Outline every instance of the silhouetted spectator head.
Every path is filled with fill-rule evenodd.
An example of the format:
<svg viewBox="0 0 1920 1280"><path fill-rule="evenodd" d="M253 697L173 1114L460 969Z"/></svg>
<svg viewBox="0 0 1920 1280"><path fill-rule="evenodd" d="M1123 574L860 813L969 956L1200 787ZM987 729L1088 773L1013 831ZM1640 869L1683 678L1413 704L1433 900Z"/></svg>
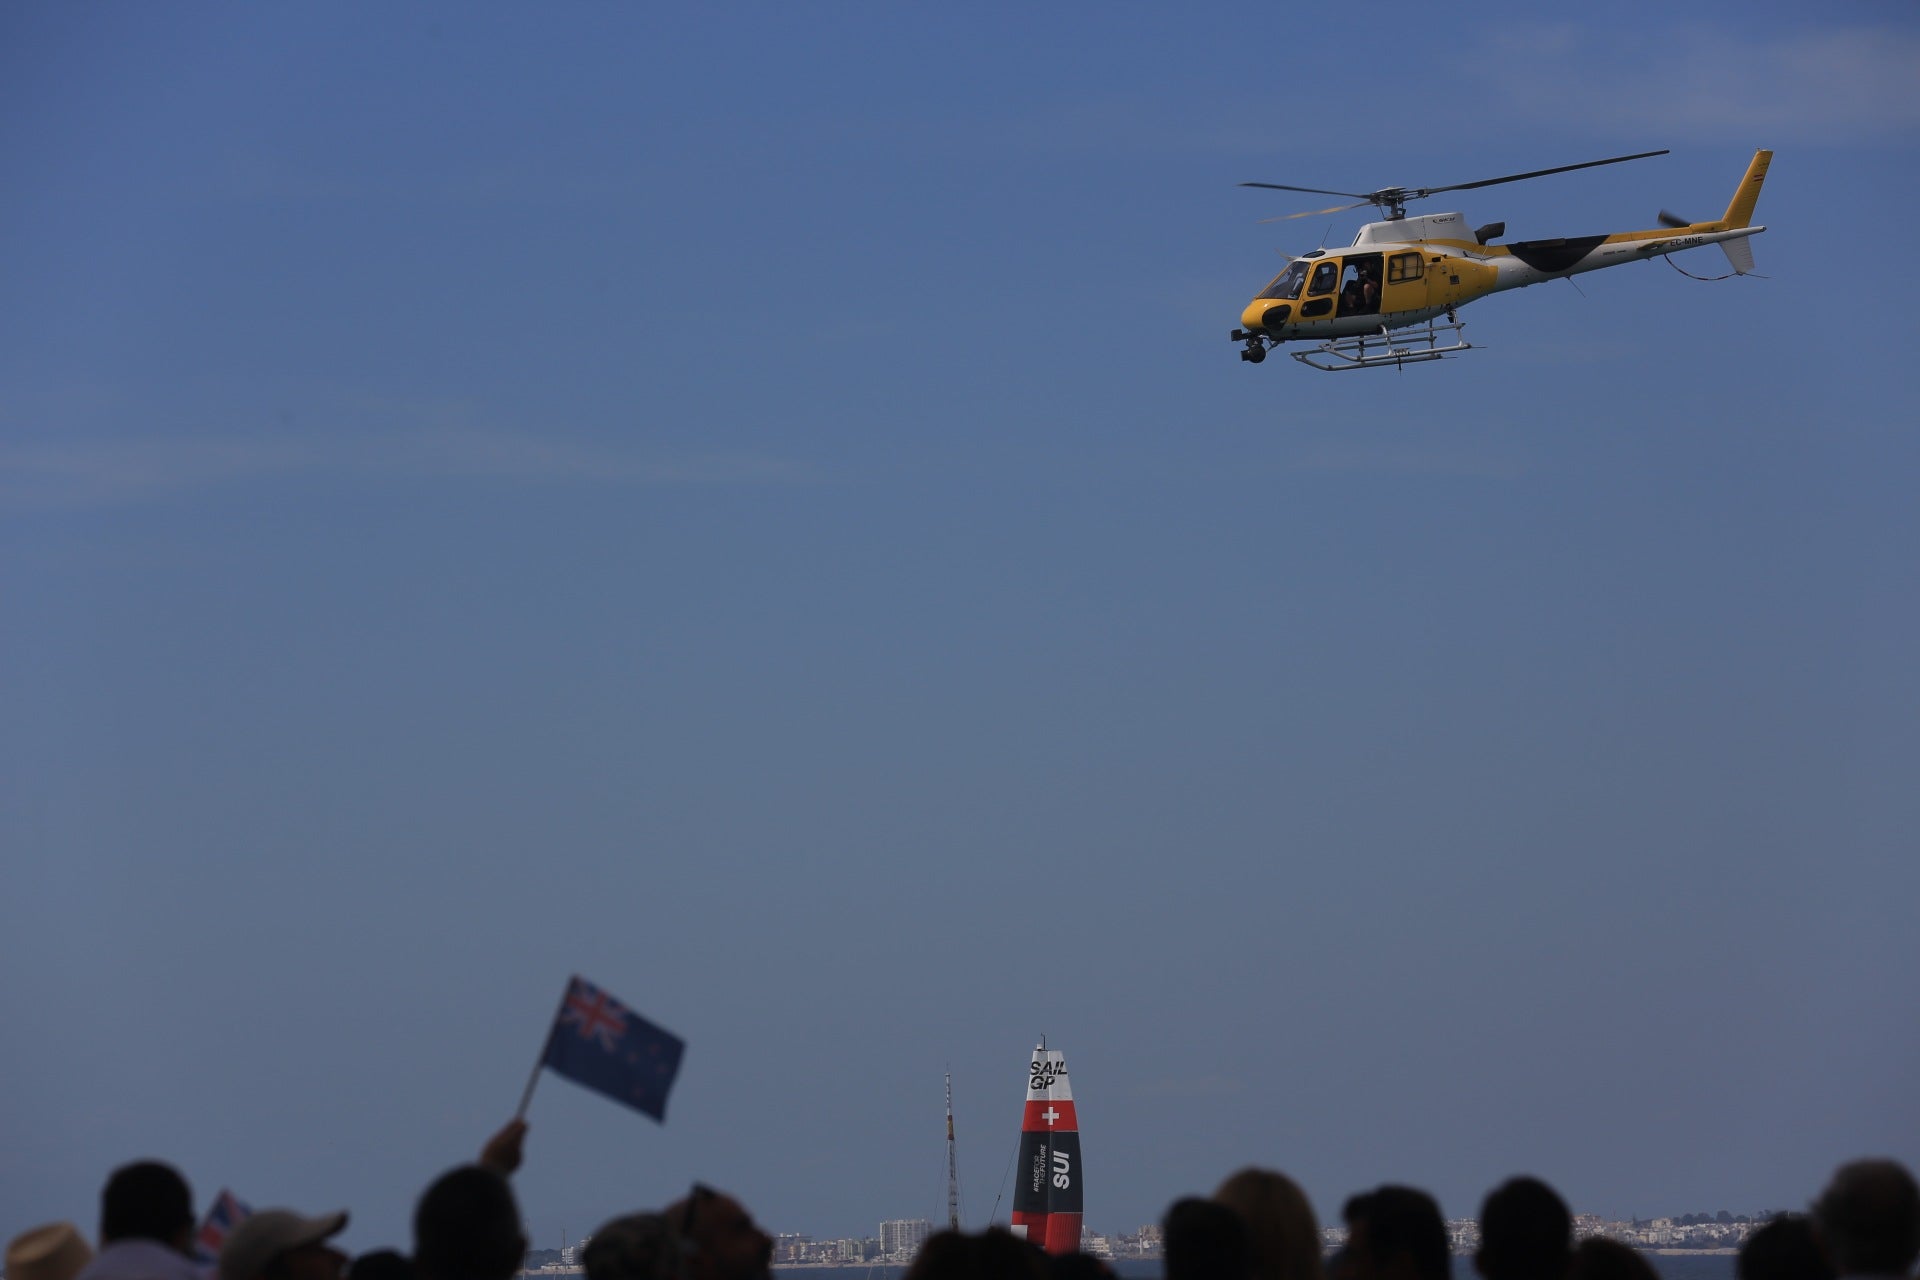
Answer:
<svg viewBox="0 0 1920 1280"><path fill-rule="evenodd" d="M1236 1211L1245 1223L1254 1274L1262 1280L1322 1280L1322 1252L1317 1219L1301 1188L1282 1172L1249 1167L1232 1175L1217 1188L1211 1199Z"/></svg>
<svg viewBox="0 0 1920 1280"><path fill-rule="evenodd" d="M1749 1235L1739 1251L1737 1273L1739 1280L1833 1280L1834 1272L1811 1222L1805 1216L1780 1214Z"/></svg>
<svg viewBox="0 0 1920 1280"><path fill-rule="evenodd" d="M1601 1237L1590 1237L1582 1242L1573 1250L1567 1274L1569 1280L1659 1280L1658 1273L1639 1251L1621 1242Z"/></svg>
<svg viewBox="0 0 1920 1280"><path fill-rule="evenodd" d="M973 1236L949 1229L933 1234L921 1247L906 1274L906 1280L1049 1280L1049 1262L1039 1246L1015 1236L1004 1228L994 1227Z"/></svg>
<svg viewBox="0 0 1920 1280"><path fill-rule="evenodd" d="M410 1259L396 1250L382 1249L368 1252L354 1258L347 1270L347 1280L413 1280L413 1267Z"/></svg>
<svg viewBox="0 0 1920 1280"><path fill-rule="evenodd" d="M1239 1213L1224 1204L1189 1196L1173 1203L1163 1220L1165 1280L1242 1280L1253 1275L1251 1252L1246 1225Z"/></svg>
<svg viewBox="0 0 1920 1280"><path fill-rule="evenodd" d="M1350 1233L1341 1272L1352 1280L1451 1280L1448 1236L1437 1204L1428 1194L1408 1186L1386 1185L1348 1199L1341 1213Z"/></svg>
<svg viewBox="0 0 1920 1280"><path fill-rule="evenodd" d="M681 1241L687 1257L689 1280L764 1280L770 1273L773 1239L758 1227L750 1213L733 1197L696 1183L687 1197L672 1204L665 1212Z"/></svg>
<svg viewBox="0 0 1920 1280"><path fill-rule="evenodd" d="M1872 1274L1907 1275L1920 1255L1920 1187L1901 1164L1884 1158L1855 1161L1841 1167L1813 1207L1813 1219L1825 1241L1836 1271L1842 1276Z"/></svg>
<svg viewBox="0 0 1920 1280"><path fill-rule="evenodd" d="M930 1235L917 1252L903 1280L973 1280L977 1264L974 1238L954 1230L943 1230Z"/></svg>
<svg viewBox="0 0 1920 1280"><path fill-rule="evenodd" d="M182 1176L170 1166L156 1161L141 1161L123 1166L112 1174L102 1191L100 1241L102 1247L122 1240L143 1239L155 1241L189 1255L195 1226L191 1190Z"/></svg>
<svg viewBox="0 0 1920 1280"><path fill-rule="evenodd" d="M582 1262L588 1280L680 1280L684 1273L684 1257L678 1237L667 1217L656 1213L637 1213L614 1219L595 1231L585 1247Z"/></svg>
<svg viewBox="0 0 1920 1280"><path fill-rule="evenodd" d="M1000 1280L1044 1280L1048 1273L1048 1256L1038 1243L1019 1236L1004 1228L993 1227L976 1235L976 1248L984 1276Z"/></svg>
<svg viewBox="0 0 1920 1280"><path fill-rule="evenodd" d="M71 1280L94 1258L94 1253L74 1224L65 1221L43 1225L23 1232L9 1242L5 1253L4 1273L9 1280Z"/></svg>
<svg viewBox="0 0 1920 1280"><path fill-rule="evenodd" d="M251 1214L234 1229L221 1248L217 1280L341 1280L348 1257L327 1242L347 1225L348 1215L344 1211L309 1219L287 1209L266 1209Z"/></svg>
<svg viewBox="0 0 1920 1280"><path fill-rule="evenodd" d="M1110 1266L1097 1258L1077 1251L1072 1253L1044 1255L1046 1280L1115 1280L1115 1274Z"/></svg>
<svg viewBox="0 0 1920 1280"><path fill-rule="evenodd" d="M1563 1200L1541 1179L1524 1176L1508 1180L1485 1197L1480 1216L1481 1245L1475 1255L1475 1267L1486 1280L1559 1280L1567 1268L1572 1246L1572 1217Z"/></svg>
<svg viewBox="0 0 1920 1280"><path fill-rule="evenodd" d="M421 1280L511 1280L525 1258L526 1245L516 1202L507 1181L498 1174L475 1165L465 1165L445 1173L425 1190L414 1212L414 1271Z"/></svg>

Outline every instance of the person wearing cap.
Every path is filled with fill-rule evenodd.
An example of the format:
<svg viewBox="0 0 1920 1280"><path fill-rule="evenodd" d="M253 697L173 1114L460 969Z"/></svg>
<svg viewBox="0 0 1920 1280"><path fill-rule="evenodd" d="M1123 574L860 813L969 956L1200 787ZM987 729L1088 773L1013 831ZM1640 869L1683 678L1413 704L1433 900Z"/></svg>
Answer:
<svg viewBox="0 0 1920 1280"><path fill-rule="evenodd" d="M190 1187L176 1169L156 1161L138 1161L115 1170L102 1190L99 1254L79 1272L76 1280L202 1280L191 1255L195 1221Z"/></svg>
<svg viewBox="0 0 1920 1280"><path fill-rule="evenodd" d="M769 1280L773 1242L736 1198L695 1182L688 1196L665 1209L668 1220L676 1224L690 1280Z"/></svg>
<svg viewBox="0 0 1920 1280"><path fill-rule="evenodd" d="M220 1252L217 1280L339 1280L349 1258L327 1242L349 1222L345 1211L308 1218L287 1209L276 1208L254 1212L233 1231Z"/></svg>
<svg viewBox="0 0 1920 1280"><path fill-rule="evenodd" d="M7 1280L73 1280L93 1258L93 1251L73 1223L57 1222L33 1228L18 1235L7 1246L4 1269Z"/></svg>
<svg viewBox="0 0 1920 1280"><path fill-rule="evenodd" d="M686 1255L673 1224L666 1215L655 1213L635 1213L616 1218L594 1231L582 1251L582 1264L587 1280L683 1280L687 1275Z"/></svg>

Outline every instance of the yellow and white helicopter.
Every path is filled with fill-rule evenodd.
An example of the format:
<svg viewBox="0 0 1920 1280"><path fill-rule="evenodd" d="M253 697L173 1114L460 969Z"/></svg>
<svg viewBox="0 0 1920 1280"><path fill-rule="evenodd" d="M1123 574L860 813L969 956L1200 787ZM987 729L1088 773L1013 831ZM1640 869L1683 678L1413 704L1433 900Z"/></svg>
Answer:
<svg viewBox="0 0 1920 1280"><path fill-rule="evenodd" d="M1487 224L1469 232L1460 212L1407 217L1406 203L1448 191L1467 190L1666 154L1663 149L1435 188L1388 187L1369 193L1350 193L1269 183L1242 183L1249 187L1344 196L1360 203L1285 216L1289 218L1325 215L1375 205L1387 220L1365 224L1346 250L1319 249L1295 258L1241 313L1242 327L1231 332L1244 361L1258 363L1283 342L1315 341L1313 348L1289 353L1298 360L1326 371L1396 366L1444 358L1471 348L1456 313L1460 306L1490 294L1719 243L1737 274L1749 274L1755 267L1748 238L1766 229L1750 223L1773 152L1757 150L1722 219L1695 223L1661 211L1661 229L1493 244L1505 231L1504 223Z"/></svg>

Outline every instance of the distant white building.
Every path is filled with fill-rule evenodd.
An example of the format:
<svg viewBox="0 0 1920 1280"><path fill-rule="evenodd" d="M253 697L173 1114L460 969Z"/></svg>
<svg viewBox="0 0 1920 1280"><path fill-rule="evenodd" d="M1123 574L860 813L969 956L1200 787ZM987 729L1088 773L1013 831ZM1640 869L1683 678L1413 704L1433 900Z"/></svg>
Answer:
<svg viewBox="0 0 1920 1280"><path fill-rule="evenodd" d="M880 1249L882 1257L910 1259L926 1241L931 1233L931 1222L925 1219L889 1220L880 1223Z"/></svg>

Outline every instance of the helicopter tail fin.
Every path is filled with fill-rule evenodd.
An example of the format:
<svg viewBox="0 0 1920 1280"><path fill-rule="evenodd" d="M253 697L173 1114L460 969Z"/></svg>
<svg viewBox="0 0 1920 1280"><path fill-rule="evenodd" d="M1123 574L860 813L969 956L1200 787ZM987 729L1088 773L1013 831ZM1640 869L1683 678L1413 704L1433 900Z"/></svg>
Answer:
<svg viewBox="0 0 1920 1280"><path fill-rule="evenodd" d="M1750 239L1743 238L1735 240L1721 241L1720 245L1735 273L1742 275L1755 273L1755 264Z"/></svg>
<svg viewBox="0 0 1920 1280"><path fill-rule="evenodd" d="M1770 150L1761 150L1756 152L1723 218L1725 225L1731 229L1749 226L1773 154Z"/></svg>

